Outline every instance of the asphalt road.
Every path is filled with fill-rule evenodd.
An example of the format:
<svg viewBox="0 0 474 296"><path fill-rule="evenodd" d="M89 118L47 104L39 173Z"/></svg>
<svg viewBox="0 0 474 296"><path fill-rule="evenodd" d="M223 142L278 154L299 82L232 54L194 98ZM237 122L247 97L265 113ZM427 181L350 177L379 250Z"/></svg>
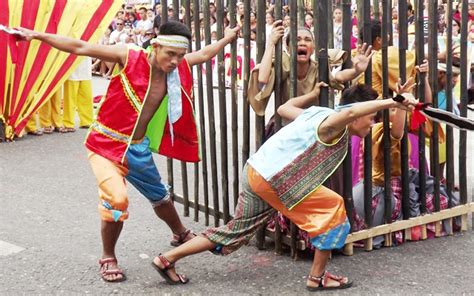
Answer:
<svg viewBox="0 0 474 296"><path fill-rule="evenodd" d="M310 295L305 289L305 279L312 261L302 256L296 261L286 254L277 256L272 250L271 241L267 243L267 250L260 251L252 244L227 257L220 257L205 253L185 259L177 264L178 271L186 273L192 280L185 286L167 286L150 265L153 256L169 248L170 232L163 222L155 217L147 201L134 189L130 187L130 218L126 223L117 247L119 262L127 274L127 281L116 284L106 283L99 279L97 262L101 251L96 183L87 161L83 141L87 131L79 129L76 133L47 135L40 137L29 136L12 143L0 143L0 295L100 294L215 295ZM334 256L328 270L350 276L355 282L355 287L335 293L323 292L324 295L418 295L436 294L469 295L474 294L474 274L471 269L474 259L474 233L470 230L454 236L404 244L400 246L367 252L356 250L354 257ZM198 232L205 229L203 222L194 223L191 218L184 217L185 224ZM161 157L156 157L159 169L166 175L166 161ZM177 205L178 211L182 213L182 207Z"/></svg>

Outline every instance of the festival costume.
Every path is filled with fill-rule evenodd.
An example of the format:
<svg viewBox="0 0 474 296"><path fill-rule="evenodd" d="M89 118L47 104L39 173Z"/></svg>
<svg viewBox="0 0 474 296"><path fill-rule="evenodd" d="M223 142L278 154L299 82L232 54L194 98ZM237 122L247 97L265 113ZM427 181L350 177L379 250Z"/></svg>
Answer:
<svg viewBox="0 0 474 296"><path fill-rule="evenodd" d="M63 119L64 127L69 128L75 128L75 114L77 110L80 119L79 126L83 126L87 127L91 125L93 120L92 83L92 63L91 58L85 57L83 61L82 61L64 84Z"/></svg>
<svg viewBox="0 0 474 296"><path fill-rule="evenodd" d="M272 217L276 212L280 211L302 229L310 233L312 245L321 250L328 250L342 247L350 227L346 216L343 199L336 193L321 185L336 169L341 163L346 155L348 138L347 133L329 145L320 141L317 135L317 131L322 121L335 111L331 109L313 106L308 109L264 143L256 153L248 160L243 172L242 190L236 209L234 219L224 226L207 230L203 235L218 245L215 252L226 255L234 251L247 242L253 236L257 229Z"/></svg>
<svg viewBox="0 0 474 296"><path fill-rule="evenodd" d="M372 163L372 218L373 216L372 226L377 226L386 223L384 215L385 208L384 191L384 174L385 174L383 161L384 157L383 123L376 123L372 129L372 154L373 158ZM401 209L402 197L401 166L401 139L391 138L390 154L391 160L391 218L391 222L403 219L403 214ZM419 184L419 171L410 164L410 168L408 176L409 184L409 189L410 217L415 217L420 215L420 197L418 194L420 186L424 186L426 194L426 204L428 213L434 212L434 178L427 173L425 184ZM366 229L367 227L363 218L365 214L364 205L364 185L363 180L353 187L353 197L355 210L353 227L355 231ZM448 205L448 192L444 185L440 185L440 209L446 209ZM395 243L403 243L403 234L399 231L394 233ZM384 236L374 237L374 245L379 246L384 240ZM458 204L459 200L457 196L453 193L453 204ZM427 225L432 234L434 230L434 225ZM414 234L411 239L416 239Z"/></svg>
<svg viewBox="0 0 474 296"><path fill-rule="evenodd" d="M39 109L39 113L40 125L43 128L53 127L56 128L61 128L63 125L61 114L61 106L62 88L55 92L47 102Z"/></svg>
<svg viewBox="0 0 474 296"><path fill-rule="evenodd" d="M144 140L137 143L132 143L133 134L150 87L152 67L148 61L148 52L136 46L130 45L128 49L126 63L121 71L113 75L107 92L101 101L96 121L91 126L85 144L89 152L89 158L97 178L101 200L99 207L103 219L107 221L122 221L128 217L126 210L128 203L124 187L116 185L121 181L114 181L114 185L104 184L101 173L96 173L96 162L102 163L107 159L115 169L107 166L106 171L115 174L115 179L123 181L124 176L130 182L155 205L168 196L168 192L165 185L161 183L161 179L151 157L151 152L157 152L165 156L184 161L196 162L200 160L198 137L192 102L192 78L189 65L184 58L177 69L168 74L168 94L163 100L155 114L149 122ZM114 193L114 187L119 189ZM170 80L175 84L171 85Z"/></svg>

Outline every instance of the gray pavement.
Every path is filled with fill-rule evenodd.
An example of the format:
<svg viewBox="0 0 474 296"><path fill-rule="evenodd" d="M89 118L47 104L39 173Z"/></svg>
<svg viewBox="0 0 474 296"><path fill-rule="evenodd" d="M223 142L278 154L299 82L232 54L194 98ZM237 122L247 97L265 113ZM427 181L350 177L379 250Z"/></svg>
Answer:
<svg viewBox="0 0 474 296"><path fill-rule="evenodd" d="M134 189L129 186L130 206L130 218L126 223L117 247L118 262L125 270L128 280L118 284L105 283L99 279L97 261L101 251L99 228L100 223L97 211L97 190L94 178L88 164L83 143L86 131L81 129L75 133L46 135L41 137L26 137L15 142L0 144L0 295L14 295L87 294L98 295L115 294L198 295L309 295L304 286L306 276L312 261L302 255L296 262L287 255L275 255L270 241L267 250L258 251L254 243L227 257L220 257L205 253L184 259L178 265L178 271L186 273L192 280L187 286L167 286L150 265L153 256L169 249L170 232L163 222L155 217L147 201ZM329 267L332 272L348 275L355 281L355 288L335 293L324 292L323 295L424 295L431 294L474 295L474 276L472 269L474 254L474 233L470 230L462 234L420 242L407 243L397 247L380 249L369 253L357 250L353 257L334 256ZM191 218L183 217L185 224L198 232L205 229L203 222L195 223ZM161 172L166 172L166 160L158 156L156 161ZM177 205L178 211L182 213L182 205Z"/></svg>

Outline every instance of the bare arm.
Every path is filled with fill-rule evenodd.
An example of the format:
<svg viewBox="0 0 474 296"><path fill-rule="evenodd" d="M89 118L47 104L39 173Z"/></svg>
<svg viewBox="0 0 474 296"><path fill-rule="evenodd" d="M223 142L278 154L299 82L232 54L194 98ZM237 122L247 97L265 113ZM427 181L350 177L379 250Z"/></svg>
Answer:
<svg viewBox="0 0 474 296"><path fill-rule="evenodd" d="M341 134L346 128L348 124L361 117L372 114L384 109L393 108L397 108L407 110L412 110L417 103L417 101L412 97L407 97L401 104L392 99L378 100L357 103L352 106L342 110L339 112L329 115L327 119L321 123L318 132L318 134L322 142L329 143L341 135ZM404 85L404 89L408 83Z"/></svg>
<svg viewBox="0 0 474 296"><path fill-rule="evenodd" d="M267 84L271 73L272 65L272 59L274 55L275 46L282 37L284 33L284 28L282 25L282 20L278 20L273 23L273 27L267 43L267 46L264 52L264 54L260 63L258 77L258 82L262 84Z"/></svg>
<svg viewBox="0 0 474 296"><path fill-rule="evenodd" d="M357 49L358 53L352 60L354 64L353 68L340 71L336 73L334 78L340 83L344 83L348 81L352 80L367 69L367 67L370 62L372 57L375 52L372 51L372 47L365 43L361 46L359 44Z"/></svg>
<svg viewBox="0 0 474 296"><path fill-rule="evenodd" d="M198 51L189 53L185 55L185 58L190 66L191 66L203 63L209 60L217 54L218 52L235 39L240 28L239 26L231 29L226 27L225 33L223 38L216 42L212 44L206 46Z"/></svg>
<svg viewBox="0 0 474 296"><path fill-rule="evenodd" d="M425 78L424 96L426 104L427 103L432 103L432 94L430 82L429 77L429 64L428 60L425 59L421 65L417 66L416 65L416 70L421 73L426 73Z"/></svg>
<svg viewBox="0 0 474 296"><path fill-rule="evenodd" d="M97 44L93 44L80 40L58 35L46 33L37 32L23 28L18 28L18 30L22 32L22 35L17 35L18 40L30 41L34 39L44 42L59 50L73 54L83 56L88 56L100 59L104 61L118 63L123 66L125 64L127 53L127 49L125 45L118 45L110 46Z"/></svg>
<svg viewBox="0 0 474 296"><path fill-rule="evenodd" d="M317 98L319 98L320 90L321 87L327 87L328 85L323 82L318 82L314 90L304 95L292 98L278 108L277 112L281 117L286 119L292 121L297 117Z"/></svg>

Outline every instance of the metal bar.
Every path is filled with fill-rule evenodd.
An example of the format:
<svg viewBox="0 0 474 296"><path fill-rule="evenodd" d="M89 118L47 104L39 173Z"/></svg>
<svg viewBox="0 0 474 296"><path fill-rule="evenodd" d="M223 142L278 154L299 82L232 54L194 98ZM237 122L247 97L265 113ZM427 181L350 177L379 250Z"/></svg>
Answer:
<svg viewBox="0 0 474 296"><path fill-rule="evenodd" d="M409 147L407 118L405 118L404 133L401 143L401 169L402 191L402 211L404 219L410 219L410 207L409 175ZM399 73L402 83L405 83L407 79L406 66L406 52L408 48L408 29L407 11L408 9L406 1L399 1L399 45L398 43L399 51Z"/></svg>
<svg viewBox="0 0 474 296"><path fill-rule="evenodd" d="M219 115L220 125L220 142L221 168L221 189L223 209L224 216L223 221L225 225L230 219L229 208L229 197L228 154L227 119L227 103L225 85L225 71L224 50L222 50L217 54L218 76L219 109L220 117ZM219 40L224 37L224 9L223 0L215 0L217 16L217 35Z"/></svg>
<svg viewBox="0 0 474 296"><path fill-rule="evenodd" d="M431 88L436 91L432 91L432 103L434 107L438 107L438 98L437 94L438 84L437 67L438 39L437 41L438 33L438 6L437 2L430 1L429 4L429 59L430 71L429 75ZM431 138L430 156L432 164L431 173L434 177L434 205L435 211L440 211L440 184L439 155L439 148L438 129L439 125L437 123L433 123L433 130Z"/></svg>
<svg viewBox="0 0 474 296"><path fill-rule="evenodd" d="M265 32L266 34L265 25L266 9L266 5L265 1L258 1L256 13L257 21L256 43L257 45L257 65L261 62L265 49ZM261 116L255 115L255 145L257 150L263 142L264 133L265 127L265 116ZM257 249L263 249L265 241L265 235L266 223L259 228L256 236L257 244Z"/></svg>
<svg viewBox="0 0 474 296"><path fill-rule="evenodd" d="M379 7L380 0L373 0L373 9L374 19L376 20L380 20L381 18L380 5Z"/></svg>
<svg viewBox="0 0 474 296"><path fill-rule="evenodd" d="M454 148L453 129L450 125L446 125L446 181L448 197L448 207L450 208L453 206L452 201L453 196L452 193L454 189ZM446 46L447 51L446 64L446 91L446 99L447 111L453 112L453 92L451 91L453 87L452 82L452 66L453 62L452 55L450 50L453 46L453 40L452 35L453 29L452 25L452 21L449 17L447 24L447 30L446 35L447 39ZM452 15L452 1L449 1L447 8L447 15L450 16Z"/></svg>
<svg viewBox="0 0 474 296"><path fill-rule="evenodd" d="M329 3L327 7L328 8L327 12L328 20L327 25L328 23L328 42L327 47L330 48L334 48L334 30L333 11L333 7L332 2L334 1L329 1Z"/></svg>
<svg viewBox="0 0 474 296"><path fill-rule="evenodd" d="M219 211L219 206L217 166L216 136L216 129L214 101L212 67L212 61L208 60L206 63L206 68L207 108L207 117L209 121L210 156L211 158L211 184L214 210ZM211 44L210 17L209 0L203 0L204 24L205 45ZM219 227L219 217L214 214L214 225Z"/></svg>
<svg viewBox="0 0 474 296"><path fill-rule="evenodd" d="M391 169L391 143L389 110L383 110L383 129L384 133L383 137L384 175L384 220L386 224L391 223L392 206ZM388 27L391 26L390 17L391 14L389 12L391 9L387 0L382 0L382 41L382 65L385 65L382 68L382 96L384 100L389 99L388 63Z"/></svg>
<svg viewBox="0 0 474 296"><path fill-rule="evenodd" d="M388 7L387 14L388 23L390 24L387 28L389 39L388 43L390 47L391 46L393 45L393 38L394 36L392 22L393 15L392 10L393 5L392 4L392 0L388 0L387 3Z"/></svg>
<svg viewBox="0 0 474 296"><path fill-rule="evenodd" d="M250 0L244 0L244 9L246 13L244 15L243 31L244 43L244 55L243 82L243 129L242 158L242 164L246 163L247 159L249 158L250 152L250 110L248 101L247 101L250 72L249 64L250 58L250 12L249 14L251 8L250 4Z"/></svg>
<svg viewBox="0 0 474 296"><path fill-rule="evenodd" d="M290 74L290 98L297 97L297 55L295 54L297 51L297 35L298 31L297 14L297 1L290 1L290 16L291 20L290 29L290 47L289 51L293 54L290 54L290 63L291 67ZM295 226L292 222L290 226L291 232L291 255L292 257L296 256L297 251L296 248L296 243L297 239L296 235Z"/></svg>
<svg viewBox="0 0 474 296"><path fill-rule="evenodd" d="M368 227L372 227L372 191L372 143L371 132L369 135L364 138L364 194L365 221ZM373 44L372 43L371 29L370 6L370 1L363 1L362 17L363 17L363 41L369 45ZM372 86L372 63L370 62L365 73L364 78L364 84ZM361 5L357 7L360 9Z"/></svg>
<svg viewBox="0 0 474 296"><path fill-rule="evenodd" d="M353 213L354 211L354 204L352 192L352 159L350 151L352 151L351 146L351 141L348 141L348 152L345 159L344 158L343 167L344 175L343 194L347 215L352 229L353 229L354 221ZM351 52L352 12L351 14L351 0L343 0L342 4L343 22L342 38L343 50L349 53ZM351 62L348 58L343 65L343 69L351 68ZM349 86L347 82L346 87Z"/></svg>
<svg viewBox="0 0 474 296"><path fill-rule="evenodd" d="M305 26L305 15L306 17L305 5L304 0L297 0L298 6L298 27L302 27ZM263 1L258 1L261 2L265 2Z"/></svg>
<svg viewBox="0 0 474 296"><path fill-rule="evenodd" d="M187 166L186 162L182 161L181 165L182 188L184 201L183 205L184 211L183 215L187 217L189 216L189 199L190 195L189 194L188 177ZM190 5L190 0L186 0L182 2L185 9L185 21L187 26L191 29L190 10L189 11ZM192 52L192 43L189 43L188 52ZM193 77L193 72L191 68L191 77ZM193 100L193 104L194 106L194 102Z"/></svg>
<svg viewBox="0 0 474 296"><path fill-rule="evenodd" d="M312 7L314 20L320 20L321 18L319 11L319 0L312 0ZM315 44L315 48L317 49L318 48L319 32L319 26L313 26L313 32Z"/></svg>
<svg viewBox="0 0 474 296"><path fill-rule="evenodd" d="M462 18L460 46L461 54L461 63L460 61L461 69L460 77L461 95L461 109L460 107L461 116L467 117L468 89L467 81L468 77L468 64L467 53L468 31L468 0L462 0ZM461 204L467 204L467 131L460 131L459 154L459 172L460 200Z"/></svg>
<svg viewBox="0 0 474 296"><path fill-rule="evenodd" d="M329 77L328 54L327 48L328 40L328 22L319 22L319 26L316 26L319 31L318 34L319 37L317 41L318 73L319 81L323 81L329 85ZM319 98L320 106L329 107L329 95L328 88L321 88ZM320 17L327 14L329 2L328 0L319 0L318 13ZM296 60L296 54L295 57Z"/></svg>
<svg viewBox="0 0 474 296"><path fill-rule="evenodd" d="M421 125L418 132L419 140L419 174L420 184L426 184L425 159L425 135L423 131L424 127L425 126ZM415 32L416 44L424 44L424 30L423 7L423 0L416 0L416 27ZM417 96L421 102L425 102L424 88L425 90L425 73L418 73L417 78L418 81L417 86ZM426 213L426 191L425 186L420 186L419 190L420 202L420 211L422 214ZM424 46L416 46L416 54L417 64L420 64L423 60L425 56L424 50Z"/></svg>
<svg viewBox="0 0 474 296"><path fill-rule="evenodd" d="M280 40L275 47L275 52L274 69L275 73L274 96L275 104L274 108L275 128L277 132L282 126L282 122L281 118L277 112L278 107L282 104L281 93L282 67L282 41ZM275 225L275 251L278 255L282 253L282 235L280 226L278 222ZM282 20L282 0L276 0L274 10L275 16L275 20Z"/></svg>
<svg viewBox="0 0 474 296"><path fill-rule="evenodd" d="M233 180L232 187L234 207L237 205L239 194L239 176L240 172L238 152L238 105L237 82L237 44L235 41L231 43L231 89L230 87L231 94L231 119L232 141L232 162ZM229 5L229 10L230 26L231 28L235 27L237 23L236 18L236 0L230 0Z"/></svg>
<svg viewBox="0 0 474 296"><path fill-rule="evenodd" d="M173 20L175 21L179 21L180 4L179 6L179 4L180 0L173 0Z"/></svg>
<svg viewBox="0 0 474 296"><path fill-rule="evenodd" d="M168 22L168 1L166 0L161 0L161 11L162 9L161 18L161 24Z"/></svg>
<svg viewBox="0 0 474 296"><path fill-rule="evenodd" d="M201 144L202 160L203 190L204 204L205 226L209 225L209 193L208 182L207 159L207 147L206 134L205 121L204 98L204 94L202 82L203 78L201 65L199 65L197 73L198 79L199 115L200 130ZM199 16L200 12L199 9L200 5L200 1L196 0L193 0L195 32L195 47L196 51L201 50L201 32L200 28L201 26ZM196 211L194 216L197 217Z"/></svg>

